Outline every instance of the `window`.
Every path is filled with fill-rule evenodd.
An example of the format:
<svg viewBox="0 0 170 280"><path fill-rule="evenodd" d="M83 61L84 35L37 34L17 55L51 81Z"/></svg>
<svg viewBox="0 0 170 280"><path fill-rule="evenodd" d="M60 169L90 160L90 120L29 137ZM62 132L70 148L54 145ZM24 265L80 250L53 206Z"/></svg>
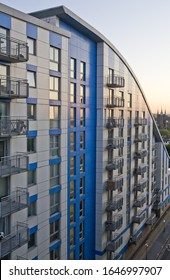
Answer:
<svg viewBox="0 0 170 280"><path fill-rule="evenodd" d="M53 157L59 157L60 155L60 136L58 135L51 135L50 138L50 155L51 159Z"/></svg>
<svg viewBox="0 0 170 280"><path fill-rule="evenodd" d="M50 260L60 260L60 248L56 248L52 251L50 251Z"/></svg>
<svg viewBox="0 0 170 280"><path fill-rule="evenodd" d="M1 202L1 198L2 198L8 195L8 178L4 178L0 177L0 200Z"/></svg>
<svg viewBox="0 0 170 280"><path fill-rule="evenodd" d="M34 55L36 55L36 40L32 38L30 38L28 36L27 41L29 49L29 54Z"/></svg>
<svg viewBox="0 0 170 280"><path fill-rule="evenodd" d="M10 215L7 216L2 218L0 218L0 232L4 232L4 234L6 237L9 233L10 235Z"/></svg>
<svg viewBox="0 0 170 280"><path fill-rule="evenodd" d="M82 108L80 110L80 126L84 127L85 125L85 110L86 109Z"/></svg>
<svg viewBox="0 0 170 280"><path fill-rule="evenodd" d="M50 129L56 129L60 127L60 107L58 106L50 106Z"/></svg>
<svg viewBox="0 0 170 280"><path fill-rule="evenodd" d="M80 172L84 172L85 170L85 155L84 154L80 154Z"/></svg>
<svg viewBox="0 0 170 280"><path fill-rule="evenodd" d="M54 165L50 165L50 187L56 186L59 185L59 164L52 164Z"/></svg>
<svg viewBox="0 0 170 280"><path fill-rule="evenodd" d="M76 199L75 198L75 181L70 181L70 200Z"/></svg>
<svg viewBox="0 0 170 280"><path fill-rule="evenodd" d="M27 139L27 152L33 153L36 152L36 138L34 137L30 137L28 138Z"/></svg>
<svg viewBox="0 0 170 280"><path fill-rule="evenodd" d="M50 47L50 70L59 71L60 71L60 50L54 47Z"/></svg>
<svg viewBox="0 0 170 280"><path fill-rule="evenodd" d="M70 158L70 174L71 176L75 175L75 158L76 157L72 156Z"/></svg>
<svg viewBox="0 0 170 280"><path fill-rule="evenodd" d="M60 238L60 231L59 233L60 222L61 221L57 220L51 223L50 224L50 242L52 242Z"/></svg>
<svg viewBox="0 0 170 280"><path fill-rule="evenodd" d="M36 246L36 232L35 232L31 234L30 233L30 238L28 242L28 249L32 247Z"/></svg>
<svg viewBox="0 0 170 280"><path fill-rule="evenodd" d="M84 200L81 200L80 203L80 217L83 217L84 215Z"/></svg>
<svg viewBox="0 0 170 280"><path fill-rule="evenodd" d="M76 59L72 58L70 60L70 78L76 79Z"/></svg>
<svg viewBox="0 0 170 280"><path fill-rule="evenodd" d="M81 60L80 65L80 79L81 81L85 81L85 72L86 68L85 70L86 66L85 62L82 62Z"/></svg>
<svg viewBox="0 0 170 280"><path fill-rule="evenodd" d="M81 132L80 133L80 149L82 149L80 150L85 149L85 132L83 131Z"/></svg>
<svg viewBox="0 0 170 280"><path fill-rule="evenodd" d="M0 52L3 53L7 53L8 52L7 43L7 39L5 38L2 38L4 39L0 41ZM8 30L4 28L0 27L0 33L6 37L8 34L9 36L8 31Z"/></svg>
<svg viewBox="0 0 170 280"><path fill-rule="evenodd" d="M32 186L32 185L36 184L36 170L35 169L33 170L28 170L27 175L28 186Z"/></svg>
<svg viewBox="0 0 170 280"><path fill-rule="evenodd" d="M31 71L27 71L27 78L29 86L30 87L32 88L36 88L36 72Z"/></svg>
<svg viewBox="0 0 170 280"><path fill-rule="evenodd" d="M84 259L84 244L81 244L79 248L79 259L82 260Z"/></svg>
<svg viewBox="0 0 170 280"><path fill-rule="evenodd" d="M128 105L127 103L128 108L132 108L132 94L128 93Z"/></svg>
<svg viewBox="0 0 170 280"><path fill-rule="evenodd" d="M70 223L74 223L75 221L75 206L76 205L72 204L70 206Z"/></svg>
<svg viewBox="0 0 170 280"><path fill-rule="evenodd" d="M76 103L76 84L74 83L70 83L70 102L72 103Z"/></svg>
<svg viewBox="0 0 170 280"><path fill-rule="evenodd" d="M28 206L28 217L32 216L36 216L37 212L36 214L36 201L32 201L34 202L30 202Z"/></svg>
<svg viewBox="0 0 170 280"><path fill-rule="evenodd" d="M82 222L80 223L79 232L79 238L82 239L84 238L84 222Z"/></svg>
<svg viewBox="0 0 170 280"><path fill-rule="evenodd" d="M85 193L85 179L86 178L82 177L80 179L80 195L84 195Z"/></svg>
<svg viewBox="0 0 170 280"><path fill-rule="evenodd" d="M50 99L56 100L60 100L60 79L58 77L50 76Z"/></svg>
<svg viewBox="0 0 170 280"><path fill-rule="evenodd" d="M80 85L80 103L85 104L85 86L84 85Z"/></svg>
<svg viewBox="0 0 170 280"><path fill-rule="evenodd" d="M34 104L27 104L27 115L28 119L35 120L36 118L36 105Z"/></svg>
<svg viewBox="0 0 170 280"><path fill-rule="evenodd" d="M110 84L114 84L114 70L113 69L109 69L109 78L108 83Z"/></svg>
<svg viewBox="0 0 170 280"><path fill-rule="evenodd" d="M70 230L70 246L74 246L75 244L75 230L76 229L72 228Z"/></svg>
<svg viewBox="0 0 170 280"><path fill-rule="evenodd" d="M75 151L75 134L76 133L72 132L70 134L70 151Z"/></svg>
<svg viewBox="0 0 170 280"><path fill-rule="evenodd" d="M51 194L50 195L50 215L54 215L52 214L56 213L60 211L60 193L59 191Z"/></svg>
<svg viewBox="0 0 170 280"><path fill-rule="evenodd" d="M76 125L76 108L70 108L70 127L75 127Z"/></svg>

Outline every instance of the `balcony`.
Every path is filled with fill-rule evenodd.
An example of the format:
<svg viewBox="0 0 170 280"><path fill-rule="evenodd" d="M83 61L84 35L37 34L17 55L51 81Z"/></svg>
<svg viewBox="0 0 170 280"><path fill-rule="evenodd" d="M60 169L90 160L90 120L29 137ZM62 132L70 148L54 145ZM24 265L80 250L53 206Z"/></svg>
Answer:
<svg viewBox="0 0 170 280"><path fill-rule="evenodd" d="M114 201L108 201L106 204L106 211L112 211L121 210L123 205L123 197L119 196L114 199L112 200Z"/></svg>
<svg viewBox="0 0 170 280"><path fill-rule="evenodd" d="M152 213L150 217L146 220L146 224L149 225L153 225L156 221L157 218L155 214Z"/></svg>
<svg viewBox="0 0 170 280"><path fill-rule="evenodd" d="M147 170L147 166L145 165L140 165L140 166L135 168L134 170L134 174L137 175L144 175L144 172L145 174Z"/></svg>
<svg viewBox="0 0 170 280"><path fill-rule="evenodd" d="M0 34L0 60L11 63L15 63L24 62L28 61L28 46L26 42L18 40L6 35Z"/></svg>
<svg viewBox="0 0 170 280"><path fill-rule="evenodd" d="M139 233L135 233L130 237L129 242L131 244L135 244L140 240L142 239L142 231L137 232Z"/></svg>
<svg viewBox="0 0 170 280"><path fill-rule="evenodd" d="M154 188L154 193L158 196L160 196L162 193L163 192L162 189L158 188Z"/></svg>
<svg viewBox="0 0 170 280"><path fill-rule="evenodd" d="M124 147L124 139L122 138L117 137L119 138L112 138L108 139L107 146L106 148L109 149L115 149Z"/></svg>
<svg viewBox="0 0 170 280"><path fill-rule="evenodd" d="M106 126L108 129L117 128L123 128L124 126L124 119L122 118L108 118L107 121Z"/></svg>
<svg viewBox="0 0 170 280"><path fill-rule="evenodd" d="M157 201L155 201L152 208L154 210L160 210L161 208L161 202Z"/></svg>
<svg viewBox="0 0 170 280"><path fill-rule="evenodd" d="M108 77L108 79L107 86L111 88L121 88L125 87L125 81L124 77L116 75L112 75Z"/></svg>
<svg viewBox="0 0 170 280"><path fill-rule="evenodd" d="M155 194L154 193L151 199L151 202L152 204L157 201L157 195Z"/></svg>
<svg viewBox="0 0 170 280"><path fill-rule="evenodd" d="M139 224L144 221L145 217L146 217L146 213L144 212L140 212L142 213L137 213L137 215L135 215L132 219L133 223L135 223Z"/></svg>
<svg viewBox="0 0 170 280"><path fill-rule="evenodd" d="M111 108L120 107L124 107L124 99L123 98L114 96L113 98L107 98L106 103L106 107Z"/></svg>
<svg viewBox="0 0 170 280"><path fill-rule="evenodd" d="M6 236L2 239L1 238L0 245L0 256L1 258L15 250L23 245L28 242L28 228L27 224L22 223L18 222L16 226L12 232L12 233Z"/></svg>
<svg viewBox="0 0 170 280"><path fill-rule="evenodd" d="M147 125L147 119L139 118L135 118L135 120L134 125L137 126L143 126Z"/></svg>
<svg viewBox="0 0 170 280"><path fill-rule="evenodd" d="M124 159L121 157L116 157L115 159L109 160L106 166L106 168L108 171L115 170L119 168L124 166Z"/></svg>
<svg viewBox="0 0 170 280"><path fill-rule="evenodd" d="M139 182L135 185L134 190L134 191L138 191L143 192L147 185L147 183L146 179L143 179L139 180Z"/></svg>
<svg viewBox="0 0 170 280"><path fill-rule="evenodd" d="M118 189L123 187L123 178L120 176L116 176L111 180L107 180L105 184L107 192L109 189L110 191L114 191Z"/></svg>
<svg viewBox="0 0 170 280"><path fill-rule="evenodd" d="M0 218L4 217L8 215L19 211L23 209L28 207L28 191L27 193L26 189L18 188L16 191L5 197L1 198L0 207Z"/></svg>
<svg viewBox="0 0 170 280"><path fill-rule="evenodd" d="M28 161L28 156L26 154L22 153L18 153L17 155L11 156L1 157L0 160L0 177L10 176L10 175L27 171Z"/></svg>
<svg viewBox="0 0 170 280"><path fill-rule="evenodd" d="M123 237L122 236L117 239L111 242L108 242L106 247L106 251L111 252L115 252L123 243Z"/></svg>
<svg viewBox="0 0 170 280"><path fill-rule="evenodd" d="M139 207L140 208L144 206L142 205L144 205L146 201L146 197L144 196L140 196L142 197L137 197L139 198L135 199L134 204L133 206L135 207Z"/></svg>
<svg viewBox="0 0 170 280"><path fill-rule="evenodd" d="M147 155L147 151L145 150L138 150L138 151L134 153L134 158L137 159L142 159L146 157Z"/></svg>
<svg viewBox="0 0 170 280"><path fill-rule="evenodd" d="M13 119L9 117L1 117L0 120L0 137L8 137L13 136L26 135L28 130L28 120L19 118L15 119Z"/></svg>
<svg viewBox="0 0 170 280"><path fill-rule="evenodd" d="M113 231L117 230L121 228L123 223L123 216L120 214L118 214L114 216L113 219L114 220L106 221L105 226L106 231Z"/></svg>
<svg viewBox="0 0 170 280"><path fill-rule="evenodd" d="M29 88L29 84L28 84L27 80L15 78L5 76L1 76L0 74L0 98L7 98L11 99L18 98L27 98L28 96Z"/></svg>
<svg viewBox="0 0 170 280"><path fill-rule="evenodd" d="M147 139L147 135L145 134L137 134L136 136L135 134L135 138L134 141L137 142L145 142Z"/></svg>

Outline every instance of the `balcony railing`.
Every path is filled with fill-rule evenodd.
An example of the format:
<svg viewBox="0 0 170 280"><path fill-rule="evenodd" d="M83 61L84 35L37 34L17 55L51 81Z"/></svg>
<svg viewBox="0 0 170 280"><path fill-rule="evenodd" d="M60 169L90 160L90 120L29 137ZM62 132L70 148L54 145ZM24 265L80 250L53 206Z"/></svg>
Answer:
<svg viewBox="0 0 170 280"><path fill-rule="evenodd" d="M115 252L123 243L123 237L122 236L113 241L112 242L108 242L106 247L106 251L113 252Z"/></svg>
<svg viewBox="0 0 170 280"><path fill-rule="evenodd" d="M13 119L9 117L0 117L0 137L5 137L21 135L26 135L26 134L28 130L28 120L19 118Z"/></svg>
<svg viewBox="0 0 170 280"><path fill-rule="evenodd" d="M27 98L29 94L29 85L27 81L27 80L15 78L0 75L0 98L11 98L9 99L16 98Z"/></svg>
<svg viewBox="0 0 170 280"><path fill-rule="evenodd" d="M141 159L147 156L147 151L145 150L138 150L138 151L134 153L134 158L139 159Z"/></svg>
<svg viewBox="0 0 170 280"><path fill-rule="evenodd" d="M28 156L26 154L22 153L18 153L17 155L11 156L1 157L0 160L0 177L10 176L10 175L18 173L25 172L27 170L28 164Z"/></svg>
<svg viewBox="0 0 170 280"><path fill-rule="evenodd" d="M0 34L0 60L1 60L12 63L23 62L29 61L28 60L28 46L26 42L18 40L6 35Z"/></svg>
<svg viewBox="0 0 170 280"><path fill-rule="evenodd" d="M135 223L140 224L143 220L144 222L145 216L146 218L146 213L144 212L140 213L136 213L138 214L136 215L132 218L133 223Z"/></svg>
<svg viewBox="0 0 170 280"><path fill-rule="evenodd" d="M118 189L123 187L123 178L120 176L116 176L111 180L107 180L105 184L106 188L106 190L114 191Z"/></svg>
<svg viewBox="0 0 170 280"><path fill-rule="evenodd" d="M154 188L154 193L159 196L161 195L163 191L161 190L163 189L158 188Z"/></svg>
<svg viewBox="0 0 170 280"><path fill-rule="evenodd" d="M138 208L143 207L143 205L144 205L146 201L146 197L144 196L140 196L142 197L138 197L136 200L135 198L134 205L132 206L136 207L140 207Z"/></svg>
<svg viewBox="0 0 170 280"><path fill-rule="evenodd" d="M130 237L129 242L131 244L135 244L140 240L142 239L142 231L138 231L140 232L135 233Z"/></svg>
<svg viewBox="0 0 170 280"><path fill-rule="evenodd" d="M135 185L134 190L134 191L138 191L143 192L147 185L147 181L144 179L143 179L139 180L139 182Z"/></svg>
<svg viewBox="0 0 170 280"><path fill-rule="evenodd" d="M110 220L106 221L105 226L106 231L114 231L121 228L123 223L123 216L120 214L118 214L114 216L112 220Z"/></svg>
<svg viewBox="0 0 170 280"><path fill-rule="evenodd" d="M23 209L28 207L28 193L26 190L26 189L19 188L14 192L13 192L9 195L2 198L1 197L0 208L0 217L4 217L12 213L18 212L19 211Z"/></svg>
<svg viewBox="0 0 170 280"><path fill-rule="evenodd" d="M107 149L113 149L120 148L124 147L124 139L122 138L117 137L119 138L112 138L108 139L107 145Z"/></svg>
<svg viewBox="0 0 170 280"><path fill-rule="evenodd" d="M122 77L117 75L113 75L108 77L107 86L113 88L120 88L125 87L125 81L124 77Z"/></svg>
<svg viewBox="0 0 170 280"><path fill-rule="evenodd" d="M147 125L147 119L141 118L135 118L135 120L134 125L137 126L143 126Z"/></svg>
<svg viewBox="0 0 170 280"><path fill-rule="evenodd" d="M106 123L106 127L109 129L116 128L123 128L124 126L124 119L122 118L108 118Z"/></svg>
<svg viewBox="0 0 170 280"><path fill-rule="evenodd" d="M137 134L136 136L135 134L135 138L134 141L137 142L143 142L147 140L147 135L145 134Z"/></svg>
<svg viewBox="0 0 170 280"><path fill-rule="evenodd" d="M15 250L23 245L28 242L28 228L27 224L22 223L18 222L16 226L12 232L12 233L6 236L2 239L1 238L0 245L0 256L1 258Z"/></svg>
<svg viewBox="0 0 170 280"><path fill-rule="evenodd" d="M118 169L119 168L124 166L124 159L121 157L117 157L113 159L108 161L107 166L106 164L106 169L109 171Z"/></svg>
<svg viewBox="0 0 170 280"><path fill-rule="evenodd" d="M106 102L106 106L109 108L122 107L124 107L124 99L123 98L114 96L113 98L107 98Z"/></svg>
<svg viewBox="0 0 170 280"><path fill-rule="evenodd" d="M112 211L121 210L123 205L123 197L119 196L120 197L115 197L117 198L113 199L113 201L108 201L106 204L106 211Z"/></svg>
<svg viewBox="0 0 170 280"><path fill-rule="evenodd" d="M134 169L134 174L137 175L143 175L147 170L147 166L145 165L141 165L137 167Z"/></svg>
<svg viewBox="0 0 170 280"><path fill-rule="evenodd" d="M151 225L152 225L156 222L157 216L156 218L156 214L152 213L150 217L146 220L146 224Z"/></svg>
<svg viewBox="0 0 170 280"><path fill-rule="evenodd" d="M161 207L161 202L155 201L152 208L154 210L159 210Z"/></svg>

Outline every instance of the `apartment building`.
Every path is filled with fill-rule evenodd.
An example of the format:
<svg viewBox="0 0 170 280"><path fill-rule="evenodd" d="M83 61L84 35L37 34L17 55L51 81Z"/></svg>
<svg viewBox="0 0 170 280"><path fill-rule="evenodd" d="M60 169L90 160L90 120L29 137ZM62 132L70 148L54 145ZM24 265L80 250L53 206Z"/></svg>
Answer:
<svg viewBox="0 0 170 280"><path fill-rule="evenodd" d="M127 248L140 241L144 230L155 222L169 206L170 199L169 178L169 157L142 89L133 71L119 52L104 36L65 7L58 7L33 13L28 15L0 3L0 230L1 234L0 247L0 259L33 259L46 260L63 259L80 260L99 259L103 260L123 258Z"/></svg>

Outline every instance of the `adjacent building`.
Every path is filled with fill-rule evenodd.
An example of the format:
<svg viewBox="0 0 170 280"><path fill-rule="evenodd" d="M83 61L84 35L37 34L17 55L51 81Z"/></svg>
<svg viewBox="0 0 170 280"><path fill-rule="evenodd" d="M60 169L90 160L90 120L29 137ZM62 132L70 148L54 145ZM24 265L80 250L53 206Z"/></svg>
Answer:
<svg viewBox="0 0 170 280"><path fill-rule="evenodd" d="M119 52L104 36L65 7L58 7L33 13L28 15L0 3L0 233L0 259L37 259L41 260L56 259L99 259L103 260L125 258L126 251L135 243L140 242L144 230L158 219L169 206L170 199L169 176L169 157L142 89L133 71Z"/></svg>

